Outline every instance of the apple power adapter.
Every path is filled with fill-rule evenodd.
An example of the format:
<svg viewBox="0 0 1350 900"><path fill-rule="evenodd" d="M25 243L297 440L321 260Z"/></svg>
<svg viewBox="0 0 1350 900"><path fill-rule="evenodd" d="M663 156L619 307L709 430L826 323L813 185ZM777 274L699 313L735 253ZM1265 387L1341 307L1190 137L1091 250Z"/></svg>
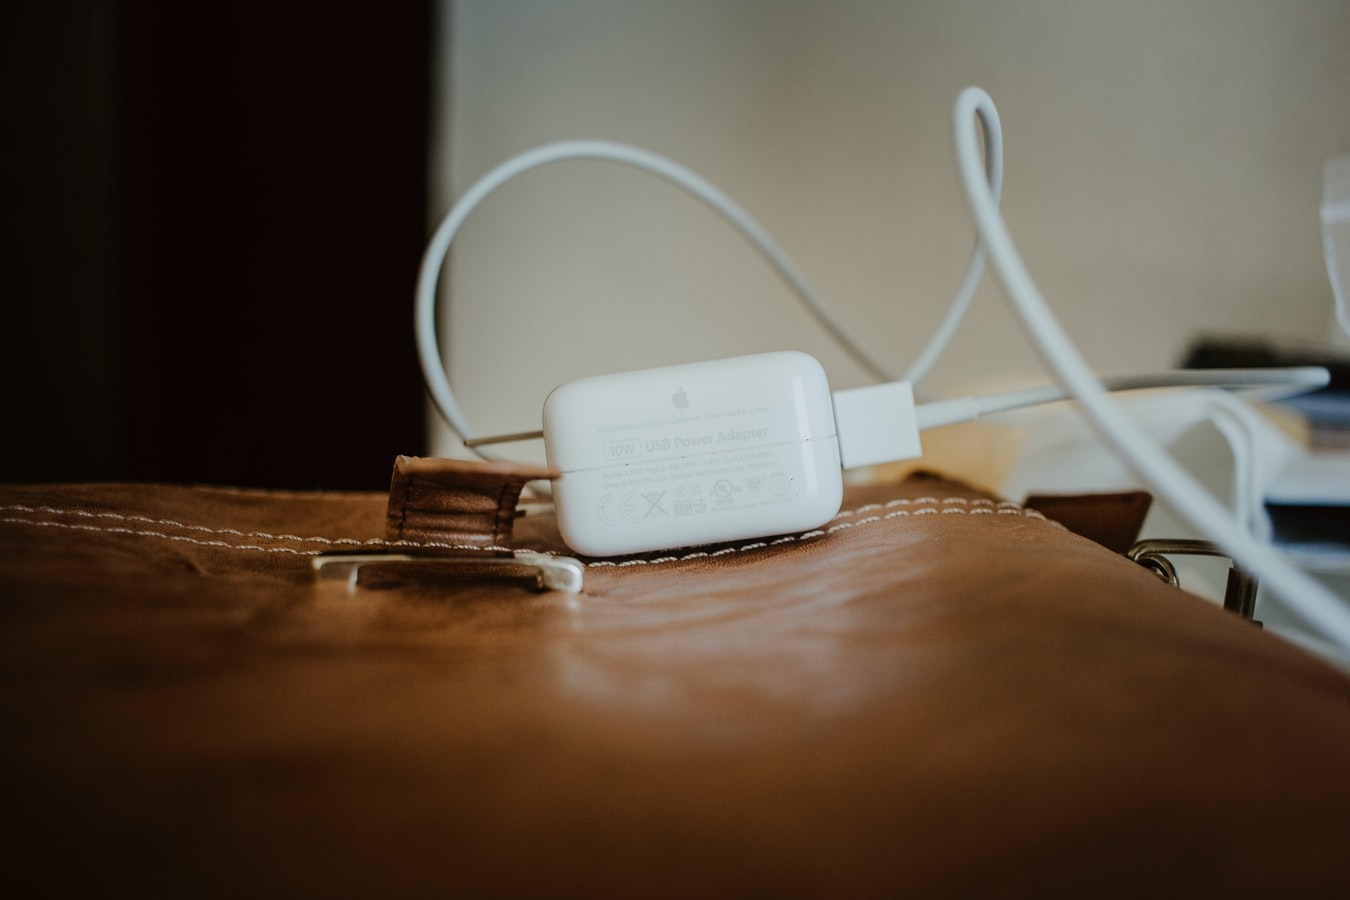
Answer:
<svg viewBox="0 0 1350 900"><path fill-rule="evenodd" d="M552 483L558 523L564 541L579 554L602 557L792 533L818 528L836 515L843 499L842 469L921 455L910 386L902 382L831 393L822 366L807 353L784 351L580 379L558 387L545 399L543 432L548 463L563 474Z"/></svg>

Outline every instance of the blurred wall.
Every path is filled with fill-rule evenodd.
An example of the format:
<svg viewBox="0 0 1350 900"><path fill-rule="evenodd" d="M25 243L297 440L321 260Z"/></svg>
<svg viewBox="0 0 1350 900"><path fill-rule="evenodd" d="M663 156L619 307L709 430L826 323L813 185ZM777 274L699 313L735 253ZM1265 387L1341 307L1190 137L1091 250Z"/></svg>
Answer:
<svg viewBox="0 0 1350 900"><path fill-rule="evenodd" d="M950 108L961 87L976 83L991 92L1003 118L1006 146L1005 216L1034 276L1091 363L1104 372L1172 367L1199 333L1256 335L1300 341L1338 341L1317 222L1323 162L1350 149L1350 5L1342 0L1144 0L1127 4L1090 0L891 2L756 0L442 0L441 58L433 90L431 212L434 222L474 180L503 159L541 143L585 136L635 143L675 159L711 179L757 216L795 258L847 328L873 355L902 370L936 327L962 275L972 236L954 174ZM866 380L744 243L701 205L645 174L596 163L567 163L530 173L492 197L458 239L442 283L451 301L442 343L467 414L482 434L537 428L542 400L555 384L583 375L788 347L815 353L838 388ZM992 281L987 279L968 320L928 383L934 389L1039 379L1040 366ZM433 450L453 455L456 443L437 422Z"/></svg>

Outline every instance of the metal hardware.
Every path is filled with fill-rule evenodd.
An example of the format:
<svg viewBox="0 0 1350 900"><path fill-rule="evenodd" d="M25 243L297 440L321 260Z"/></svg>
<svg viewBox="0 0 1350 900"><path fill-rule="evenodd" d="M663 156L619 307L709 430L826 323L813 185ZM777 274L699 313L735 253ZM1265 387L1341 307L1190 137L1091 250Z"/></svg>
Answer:
<svg viewBox="0 0 1350 900"><path fill-rule="evenodd" d="M1224 608L1250 620L1254 617L1258 581L1254 576L1242 569L1213 543L1200 540L1166 539L1152 539L1136 542L1127 553L1128 558L1149 569L1173 586L1181 587L1174 565L1167 557L1171 555L1206 555L1229 559L1231 564L1228 574L1223 603Z"/></svg>
<svg viewBox="0 0 1350 900"><path fill-rule="evenodd" d="M312 565L317 577L346 580L349 590L356 587L360 571L375 566L411 565L438 567L505 568L534 570L537 590L581 593L584 581L584 565L576 559L517 549L509 553L406 554L361 551L322 553L313 558Z"/></svg>

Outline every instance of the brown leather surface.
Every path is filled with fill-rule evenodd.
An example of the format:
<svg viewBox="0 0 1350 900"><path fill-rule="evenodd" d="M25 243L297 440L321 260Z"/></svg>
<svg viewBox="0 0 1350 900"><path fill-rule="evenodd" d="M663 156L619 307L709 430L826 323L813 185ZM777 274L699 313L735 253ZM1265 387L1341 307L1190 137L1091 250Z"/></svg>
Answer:
<svg viewBox="0 0 1350 900"><path fill-rule="evenodd" d="M387 497L373 494L301 494L135 485L0 487L0 655L7 884L20 893L168 896L1147 896L1339 896L1350 877L1350 681L1317 660L1045 518L949 482L918 477L896 486L851 490L841 516L815 534L590 565L585 595L540 594L478 575L460 581L383 583L355 590L312 577L311 554L336 547L382 547ZM548 515L518 520L517 545L559 549Z"/></svg>
<svg viewBox="0 0 1350 900"><path fill-rule="evenodd" d="M1123 491L1118 492L1066 495L1032 494L1023 499L1023 505L1039 512L1079 534L1089 538L1118 553L1127 553L1136 542L1143 526L1152 502L1152 495L1145 491Z"/></svg>

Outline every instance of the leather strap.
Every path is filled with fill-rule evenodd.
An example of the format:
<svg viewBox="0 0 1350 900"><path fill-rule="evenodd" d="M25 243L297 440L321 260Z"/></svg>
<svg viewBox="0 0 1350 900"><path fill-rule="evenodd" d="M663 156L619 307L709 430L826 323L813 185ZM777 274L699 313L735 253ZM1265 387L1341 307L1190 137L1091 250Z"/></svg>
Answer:
<svg viewBox="0 0 1350 900"><path fill-rule="evenodd" d="M1127 553L1137 539L1152 502L1151 494L1144 491L1125 491L1127 492L1066 495L1029 495L1022 504L1063 525L1071 531L1098 543L1117 553Z"/></svg>
<svg viewBox="0 0 1350 900"><path fill-rule="evenodd" d="M510 542L516 517L516 504L527 481L556 478L561 474L555 469L515 463L466 461L452 459L398 456L392 476L386 519L386 541L444 545L501 546Z"/></svg>

